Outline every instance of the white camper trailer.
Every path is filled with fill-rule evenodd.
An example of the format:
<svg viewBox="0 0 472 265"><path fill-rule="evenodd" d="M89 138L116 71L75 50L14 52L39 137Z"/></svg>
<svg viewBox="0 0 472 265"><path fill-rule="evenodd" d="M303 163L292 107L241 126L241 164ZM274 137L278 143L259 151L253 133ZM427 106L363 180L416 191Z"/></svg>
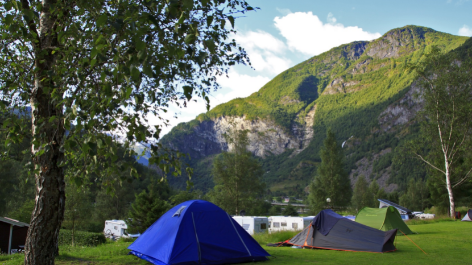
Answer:
<svg viewBox="0 0 472 265"><path fill-rule="evenodd" d="M314 217L313 216L307 217L302 217L282 216L271 216L267 219L269 219L269 233L279 231L289 230L290 231L298 231L302 230L310 224Z"/></svg>
<svg viewBox="0 0 472 265"><path fill-rule="evenodd" d="M126 223L122 220L106 220L105 223L104 233L107 238L117 239L121 237L127 237L136 238L140 236L140 234L128 234L127 229L128 228Z"/></svg>
<svg viewBox="0 0 472 265"><path fill-rule="evenodd" d="M267 231L268 225L269 222L267 217L246 216L233 216L232 218L240 224L250 235L254 235L256 233L262 233Z"/></svg>

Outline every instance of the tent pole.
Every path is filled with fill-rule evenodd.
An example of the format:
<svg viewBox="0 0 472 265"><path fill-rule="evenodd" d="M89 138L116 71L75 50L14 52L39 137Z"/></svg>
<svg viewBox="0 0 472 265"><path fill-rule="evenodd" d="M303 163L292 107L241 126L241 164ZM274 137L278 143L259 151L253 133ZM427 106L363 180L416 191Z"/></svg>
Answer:
<svg viewBox="0 0 472 265"><path fill-rule="evenodd" d="M13 225L10 225L10 230L9 239L8 250L8 254L11 254L11 249L12 235Z"/></svg>

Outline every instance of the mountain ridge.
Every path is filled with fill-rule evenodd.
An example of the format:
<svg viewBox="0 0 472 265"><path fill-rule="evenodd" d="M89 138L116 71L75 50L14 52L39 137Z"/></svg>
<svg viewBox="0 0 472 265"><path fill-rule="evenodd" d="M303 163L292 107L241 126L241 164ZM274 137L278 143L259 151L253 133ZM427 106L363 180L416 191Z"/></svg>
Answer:
<svg viewBox="0 0 472 265"><path fill-rule="evenodd" d="M418 109L411 105L411 113L402 118L397 117L406 109L392 105L412 97L409 93L414 75L402 71L402 65L419 60L424 52L432 45L437 45L445 51L449 51L458 47L465 42L467 38L439 32L429 28L413 26L406 26L390 30L378 39L371 41L358 41L336 47L326 52L308 59L281 73L247 98L239 98L217 106L207 113L198 115L196 119L190 122L179 124L167 135L162 138L161 142L190 155L192 159L188 161L195 169L195 187L201 189L211 188L210 165L212 157L228 149L222 135L231 123L235 123L238 128L248 129L251 143L248 149L260 158L266 172L264 179L272 191L287 190L286 187L279 188L281 183L298 185L298 193L312 178L320 159L318 154L327 128L332 128L337 135L339 141L347 141L346 153L347 169L351 174L352 182L356 180L356 163L368 155L378 154L386 148L392 148L390 153L395 154L395 147L402 143L402 136L397 136L399 128L392 131L392 127L407 126ZM171 179L170 184L182 189L182 181ZM384 179L381 186L388 188L391 172ZM377 176L365 176L371 181ZM385 148L377 150L376 144ZM375 142L382 141L388 144L379 144ZM396 117L396 122L390 121Z"/></svg>

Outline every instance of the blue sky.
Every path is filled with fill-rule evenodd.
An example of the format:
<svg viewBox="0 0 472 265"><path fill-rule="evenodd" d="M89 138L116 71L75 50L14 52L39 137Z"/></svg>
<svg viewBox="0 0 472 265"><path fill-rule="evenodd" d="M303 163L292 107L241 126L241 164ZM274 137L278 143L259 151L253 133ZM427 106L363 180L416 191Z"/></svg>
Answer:
<svg viewBox="0 0 472 265"><path fill-rule="evenodd" d="M223 88L215 92L210 96L211 108L237 97L246 97L257 91L265 84L281 72L299 63L339 45L358 40L370 40L375 39L392 29L409 25L415 25L429 27L439 31L455 35L472 36L472 0L398 0L394 1L372 0L344 1L296 0L247 0L251 5L260 9L246 14L236 19L235 26L239 33L234 37L248 52L254 69L243 66L236 66L230 70L229 78L223 77L217 79ZM172 126L163 129L163 133L167 133L175 124L192 120L199 114L205 111L205 105L200 99L185 108L172 107L168 117ZM177 119L173 118L170 114L177 114Z"/></svg>

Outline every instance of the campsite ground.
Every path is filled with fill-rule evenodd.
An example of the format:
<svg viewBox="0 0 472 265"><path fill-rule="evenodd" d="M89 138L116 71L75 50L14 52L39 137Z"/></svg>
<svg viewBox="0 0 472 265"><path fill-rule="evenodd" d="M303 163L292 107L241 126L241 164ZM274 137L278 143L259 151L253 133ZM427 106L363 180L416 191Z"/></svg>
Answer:
<svg viewBox="0 0 472 265"><path fill-rule="evenodd" d="M407 236L398 236L396 240L397 251L383 254L375 253L353 252L325 250L297 249L286 247L264 247L272 256L269 261L260 264L274 265L289 264L388 264L462 264L466 261L472 260L472 223L447 220L439 220L435 221L421 221L414 224L409 224L411 230L419 233ZM126 247L131 243L127 242L114 242L95 247L71 247L63 246L60 250L61 255L56 260L56 264L150 264L126 253ZM286 232L273 235L263 235L256 238L262 245L291 237L293 233ZM22 264L22 256L18 254L11 256L0 256L0 264ZM411 242L408 238L412 240L428 254L425 254Z"/></svg>

